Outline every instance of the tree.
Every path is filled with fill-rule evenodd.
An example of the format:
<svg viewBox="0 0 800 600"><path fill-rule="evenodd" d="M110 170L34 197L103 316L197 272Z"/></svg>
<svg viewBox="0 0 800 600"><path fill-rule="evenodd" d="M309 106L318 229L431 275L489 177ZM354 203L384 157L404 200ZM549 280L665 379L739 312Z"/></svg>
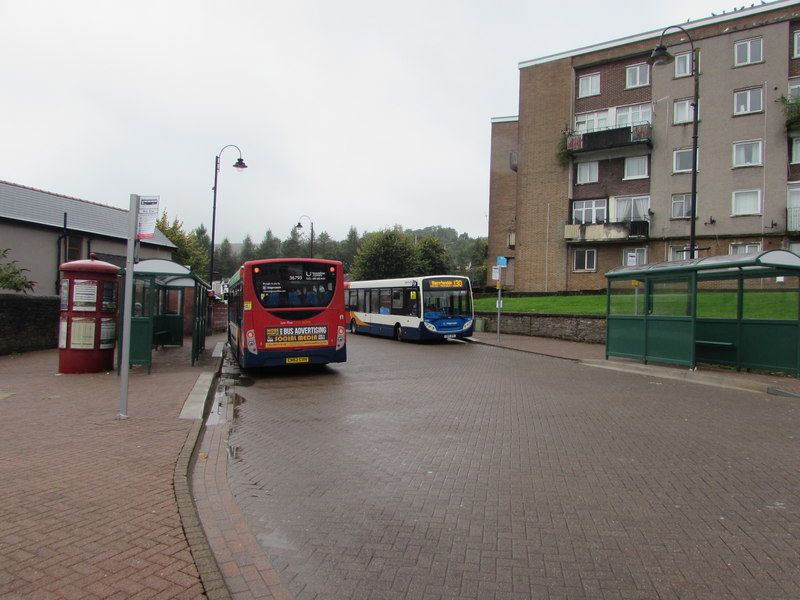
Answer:
<svg viewBox="0 0 800 600"><path fill-rule="evenodd" d="M29 291L33 291L35 286L36 282L29 280L25 273L30 271L28 269L19 267L18 268L16 259L0 264L0 289L4 289L26 293ZM0 252L0 259L7 259L10 249L2 249Z"/></svg>
<svg viewBox="0 0 800 600"><path fill-rule="evenodd" d="M355 227L351 227L345 240L339 243L338 254L338 258L344 265L345 271L349 273L352 269L353 261L359 249L361 242L361 240Z"/></svg>
<svg viewBox="0 0 800 600"><path fill-rule="evenodd" d="M248 234L243 241L242 246L239 253L239 262L242 263L259 258L257 248L253 242L249 234Z"/></svg>
<svg viewBox="0 0 800 600"><path fill-rule="evenodd" d="M316 258L324 258L338 260L339 250L339 242L333 240L327 232L323 231L315 240L314 247L315 251L314 253Z"/></svg>
<svg viewBox="0 0 800 600"><path fill-rule="evenodd" d="M293 227L290 232L290 236L282 242L281 252L284 257L302 257L307 250L304 250L303 246L300 241L299 233L297 227Z"/></svg>
<svg viewBox="0 0 800 600"><path fill-rule="evenodd" d="M423 276L427 275L448 274L450 271L450 266L451 262L444 245L440 239L435 237L427 237L417 242L417 249L419 265L418 275Z"/></svg>
<svg viewBox="0 0 800 600"><path fill-rule="evenodd" d="M258 254L259 258L277 258L281 256L281 240L273 235L272 230L268 230L258 247Z"/></svg>
<svg viewBox="0 0 800 600"><path fill-rule="evenodd" d="M416 275L419 267L417 248L412 239L396 228L369 234L365 236L353 261L352 270L353 277L358 280L406 277Z"/></svg>
<svg viewBox="0 0 800 600"><path fill-rule="evenodd" d="M237 253L233 252L232 246L226 237L218 247L215 253L215 268L216 274L225 279L229 278L238 268L241 262Z"/></svg>
<svg viewBox="0 0 800 600"><path fill-rule="evenodd" d="M202 253L206 258L206 263L200 273L203 276L208 270L208 262L210 259L210 249L211 245L209 236L205 226L202 224L191 232L193 234Z"/></svg>
<svg viewBox="0 0 800 600"><path fill-rule="evenodd" d="M156 222L158 228L176 247L174 260L180 264L188 266L195 273L202 274L206 273L209 257L200 244L194 231L189 233L183 231L183 222L179 220L177 216L170 223L168 215L165 210Z"/></svg>

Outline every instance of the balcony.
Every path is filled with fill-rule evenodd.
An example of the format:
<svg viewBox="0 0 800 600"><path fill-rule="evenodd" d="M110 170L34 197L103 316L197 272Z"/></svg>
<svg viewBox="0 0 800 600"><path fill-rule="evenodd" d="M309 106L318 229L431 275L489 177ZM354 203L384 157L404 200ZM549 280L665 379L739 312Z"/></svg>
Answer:
<svg viewBox="0 0 800 600"><path fill-rule="evenodd" d="M787 207L787 232L800 232L800 207Z"/></svg>
<svg viewBox="0 0 800 600"><path fill-rule="evenodd" d="M652 127L649 122L636 125L591 131L582 133L568 132L566 139L566 153L573 154L642 144L652 147Z"/></svg>
<svg viewBox="0 0 800 600"><path fill-rule="evenodd" d="M800 98L794 97L789 98L781 97L784 104L784 109L786 120L786 126L787 130L792 130L800 128Z"/></svg>
<svg viewBox="0 0 800 600"><path fill-rule="evenodd" d="M649 236L649 220L636 220L634 221L612 222L585 224L565 224L564 238L566 242L574 243L589 242L598 243L634 240L647 240Z"/></svg>

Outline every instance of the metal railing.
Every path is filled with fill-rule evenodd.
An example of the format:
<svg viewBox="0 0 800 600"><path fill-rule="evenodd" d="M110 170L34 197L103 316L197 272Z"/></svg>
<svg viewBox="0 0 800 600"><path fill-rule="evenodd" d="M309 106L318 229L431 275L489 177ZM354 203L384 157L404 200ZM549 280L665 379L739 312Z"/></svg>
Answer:
<svg viewBox="0 0 800 600"><path fill-rule="evenodd" d="M646 122L629 126L599 129L585 132L567 132L566 148L570 152L582 152L605 149L643 143L650 144L652 137L652 125Z"/></svg>
<svg viewBox="0 0 800 600"><path fill-rule="evenodd" d="M787 207L787 231L791 231L795 232L800 231L800 207Z"/></svg>

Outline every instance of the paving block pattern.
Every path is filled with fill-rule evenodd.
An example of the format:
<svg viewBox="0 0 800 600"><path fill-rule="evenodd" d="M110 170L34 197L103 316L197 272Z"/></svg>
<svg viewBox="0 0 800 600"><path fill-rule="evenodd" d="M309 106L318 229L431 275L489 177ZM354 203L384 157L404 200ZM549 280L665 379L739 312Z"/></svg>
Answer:
<svg viewBox="0 0 800 600"><path fill-rule="evenodd" d="M275 371L246 377L237 391L244 398L230 443L238 447L237 458L228 465L228 477L235 500L284 585L298 600L332 598L643 599L800 598L800 479L798 441L800 410L796 399L691 384L587 367L579 363L482 345L456 344L422 345L350 335L347 364L312 370Z"/></svg>
<svg viewBox="0 0 800 600"><path fill-rule="evenodd" d="M0 357L0 409L4 422L0 445L0 598L114 598L203 598L204 592L180 522L173 487L173 474L177 457L193 423L177 417L202 368L211 368L210 356L192 369L187 347L157 351L151 375L134 368L129 382L128 420L115 420L119 412L120 380L115 373L57 375L58 351L44 351Z"/></svg>

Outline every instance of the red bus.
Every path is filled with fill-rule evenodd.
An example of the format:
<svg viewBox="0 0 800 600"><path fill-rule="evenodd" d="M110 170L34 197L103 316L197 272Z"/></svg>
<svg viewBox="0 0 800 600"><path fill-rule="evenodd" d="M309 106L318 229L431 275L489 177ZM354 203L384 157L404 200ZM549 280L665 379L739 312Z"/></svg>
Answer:
<svg viewBox="0 0 800 600"><path fill-rule="evenodd" d="M228 282L228 338L231 349L239 364L243 368L307 364L322 364L346 361L346 341L343 290L343 267L340 261L306 258L259 259L245 262Z"/></svg>

